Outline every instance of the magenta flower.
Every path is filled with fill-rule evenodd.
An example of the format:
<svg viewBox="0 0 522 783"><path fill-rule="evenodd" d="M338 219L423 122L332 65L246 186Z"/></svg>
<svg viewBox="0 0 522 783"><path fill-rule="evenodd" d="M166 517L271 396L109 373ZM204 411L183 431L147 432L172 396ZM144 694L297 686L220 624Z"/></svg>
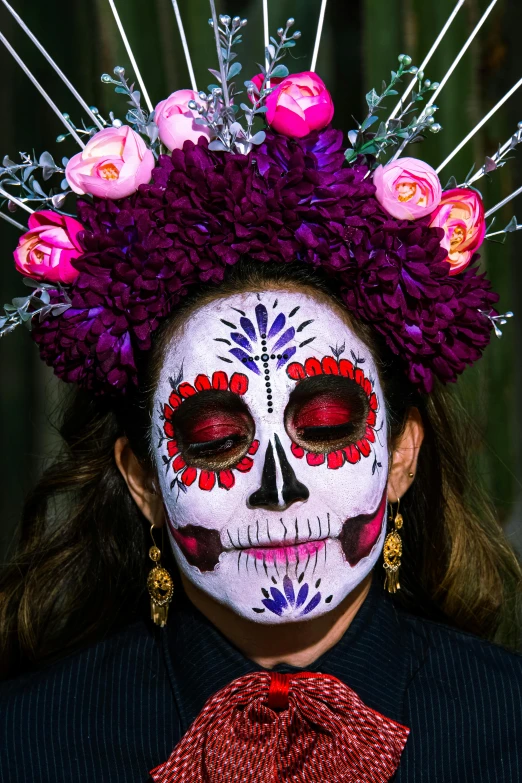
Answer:
<svg viewBox="0 0 522 783"><path fill-rule="evenodd" d="M78 234L84 230L83 224L71 217L62 215L50 210L43 210L30 215L28 222L29 231L22 235L14 252L15 266L20 273L35 280L41 280L50 283L70 284L77 278L79 273L70 261L79 257L83 251L78 239Z"/></svg>
<svg viewBox="0 0 522 783"><path fill-rule="evenodd" d="M284 136L292 138L303 138L315 130L321 130L331 123L334 113L334 106L331 96L322 80L313 72L304 72L286 77L266 99L267 112L266 116L267 122L272 129Z"/></svg>

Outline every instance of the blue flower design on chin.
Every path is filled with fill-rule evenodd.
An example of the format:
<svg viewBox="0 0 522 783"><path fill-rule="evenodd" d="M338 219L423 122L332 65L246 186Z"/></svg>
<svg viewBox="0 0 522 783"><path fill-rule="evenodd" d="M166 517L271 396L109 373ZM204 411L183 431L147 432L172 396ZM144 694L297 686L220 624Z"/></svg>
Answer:
<svg viewBox="0 0 522 783"><path fill-rule="evenodd" d="M300 584L299 579L295 588L292 579L286 574L283 580L283 592L277 587L271 586L269 591L262 587L263 598L261 602L265 609L253 608L254 612L258 614L263 613L267 610L278 616L296 615L304 617L311 613L321 602L322 598L321 594L317 589L320 585L321 579L317 580L313 589L318 591L310 598L311 592L310 585L306 582ZM330 603L334 596L330 595L325 599L325 603Z"/></svg>

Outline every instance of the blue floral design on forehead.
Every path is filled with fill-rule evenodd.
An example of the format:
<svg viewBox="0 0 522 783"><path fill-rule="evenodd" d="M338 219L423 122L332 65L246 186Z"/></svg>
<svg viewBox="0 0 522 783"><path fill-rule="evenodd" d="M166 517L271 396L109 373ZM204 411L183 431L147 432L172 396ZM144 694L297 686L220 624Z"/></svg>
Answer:
<svg viewBox="0 0 522 783"><path fill-rule="evenodd" d="M296 352L298 347L302 347L314 340L316 336L300 341L302 331L312 323L314 319L301 322L296 325L290 324L290 320L299 312L301 306L297 306L287 315L280 311L272 319L265 304L259 302L255 308L255 317L251 318L242 310L235 308L231 308L240 315L239 325L224 319L220 320L232 330L229 335L230 339L216 338L217 342L223 342L232 346L228 352L241 362L250 371L258 375L262 374L260 363L267 367L268 360L277 361L275 369L279 369L285 365ZM271 309L276 309L279 303L276 298ZM218 357L229 362L225 357Z"/></svg>

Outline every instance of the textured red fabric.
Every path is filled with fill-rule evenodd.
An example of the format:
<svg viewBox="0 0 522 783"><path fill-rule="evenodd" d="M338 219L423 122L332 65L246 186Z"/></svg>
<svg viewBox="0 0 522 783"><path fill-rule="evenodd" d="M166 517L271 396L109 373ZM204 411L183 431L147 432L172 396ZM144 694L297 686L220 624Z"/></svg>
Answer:
<svg viewBox="0 0 522 783"><path fill-rule="evenodd" d="M386 783L396 770L410 730L368 708L351 689L336 678L328 675L309 673L285 675L260 672L241 677L212 696L167 761L150 772L156 783Z"/></svg>

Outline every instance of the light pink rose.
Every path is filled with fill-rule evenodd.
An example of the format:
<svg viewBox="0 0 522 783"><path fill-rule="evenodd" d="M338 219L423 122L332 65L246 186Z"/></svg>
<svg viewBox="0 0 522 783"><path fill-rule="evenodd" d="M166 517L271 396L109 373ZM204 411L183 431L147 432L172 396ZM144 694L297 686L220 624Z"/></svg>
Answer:
<svg viewBox="0 0 522 783"><path fill-rule="evenodd" d="M79 195L88 194L102 198L119 199L126 197L136 192L139 186L150 182L152 171L155 165L154 156L141 137L127 125L119 128L112 127L101 130L92 137L82 151L70 159L66 167L65 175L72 190Z"/></svg>
<svg viewBox="0 0 522 783"><path fill-rule="evenodd" d="M373 182L376 188L376 198L386 212L398 219L416 220L433 212L440 203L442 192L440 181L437 174L433 168L421 160L405 157L378 167L373 173Z"/></svg>
<svg viewBox="0 0 522 783"><path fill-rule="evenodd" d="M267 112L266 117L268 125L277 132L291 138L301 138L307 136L310 132L325 128L332 120L334 113L334 106L331 96L322 80L313 72L304 72L286 77L266 99Z"/></svg>
<svg viewBox="0 0 522 783"><path fill-rule="evenodd" d="M21 236L17 248L14 252L15 266L20 273L35 280L42 280L46 282L69 284L75 280L79 273L71 264L71 260L80 256L83 252L77 238L78 233L84 230L83 225L73 218L59 214L49 210L44 210L30 215L28 223L29 231Z"/></svg>
<svg viewBox="0 0 522 783"><path fill-rule="evenodd" d="M486 224L482 199L476 191L463 188L457 188L443 192L440 204L433 214L430 226L442 228L446 234L440 244L449 251L446 259L451 266L450 274L456 274L468 266L474 254L483 242L486 231Z"/></svg>
<svg viewBox="0 0 522 783"><path fill-rule="evenodd" d="M199 117L199 113L188 108L189 101L199 101L197 93L189 89L177 90L155 107L155 121L158 127L160 140L169 150L182 149L183 143L187 140L197 143L201 135L210 139L210 131L206 126L194 124L194 120Z"/></svg>

